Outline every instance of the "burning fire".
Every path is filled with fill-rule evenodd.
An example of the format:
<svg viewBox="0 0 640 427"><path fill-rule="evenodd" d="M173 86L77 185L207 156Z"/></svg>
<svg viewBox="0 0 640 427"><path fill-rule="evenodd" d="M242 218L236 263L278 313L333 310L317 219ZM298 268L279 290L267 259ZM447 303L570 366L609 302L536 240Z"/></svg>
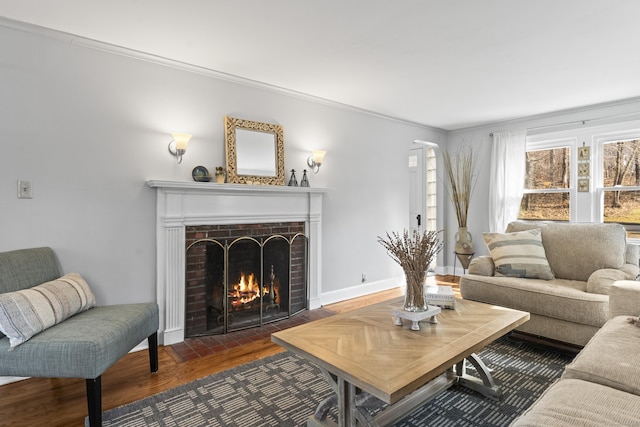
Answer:
<svg viewBox="0 0 640 427"><path fill-rule="evenodd" d="M232 306L237 308L254 300L259 296L259 284L253 273L246 275L242 272L238 283L234 285L232 290L229 292Z"/></svg>
<svg viewBox="0 0 640 427"><path fill-rule="evenodd" d="M229 291L229 295L231 304L234 309L240 308L250 303L260 297L260 286L257 279L253 273L247 274L242 272L238 283L234 285ZM263 295L269 294L269 289L265 286L263 289ZM250 304L246 307L250 308Z"/></svg>

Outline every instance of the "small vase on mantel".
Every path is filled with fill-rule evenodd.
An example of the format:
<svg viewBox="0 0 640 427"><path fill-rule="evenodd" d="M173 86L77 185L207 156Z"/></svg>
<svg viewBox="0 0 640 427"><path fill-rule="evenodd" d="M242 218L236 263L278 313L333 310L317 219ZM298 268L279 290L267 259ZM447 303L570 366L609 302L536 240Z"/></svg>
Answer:
<svg viewBox="0 0 640 427"><path fill-rule="evenodd" d="M462 266L465 270L468 269L470 263L475 251L473 246L472 237L468 231L466 227L459 227L458 231L455 236L456 240L455 247L455 253Z"/></svg>
<svg viewBox="0 0 640 427"><path fill-rule="evenodd" d="M295 175L295 171L293 168L291 171L291 176L288 182L288 186L297 187L298 187L298 182Z"/></svg>
<svg viewBox="0 0 640 427"><path fill-rule="evenodd" d="M219 183L224 183L225 181L225 175L224 168L220 166L218 167L216 167L215 178L216 176L216 182Z"/></svg>
<svg viewBox="0 0 640 427"><path fill-rule="evenodd" d="M310 187L307 175L307 171L306 168L303 172L303 176L300 183L300 187Z"/></svg>

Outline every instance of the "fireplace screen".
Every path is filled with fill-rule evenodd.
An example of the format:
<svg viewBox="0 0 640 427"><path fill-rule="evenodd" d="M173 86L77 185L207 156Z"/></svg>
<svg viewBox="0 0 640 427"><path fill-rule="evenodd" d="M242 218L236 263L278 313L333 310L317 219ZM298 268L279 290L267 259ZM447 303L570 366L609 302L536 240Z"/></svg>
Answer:
<svg viewBox="0 0 640 427"><path fill-rule="evenodd" d="M307 276L306 272L307 244L306 236L300 232L292 235L273 235L265 237L243 236L230 241L217 239L198 239L187 248L187 268L186 337L220 334L257 326L288 318L306 308Z"/></svg>

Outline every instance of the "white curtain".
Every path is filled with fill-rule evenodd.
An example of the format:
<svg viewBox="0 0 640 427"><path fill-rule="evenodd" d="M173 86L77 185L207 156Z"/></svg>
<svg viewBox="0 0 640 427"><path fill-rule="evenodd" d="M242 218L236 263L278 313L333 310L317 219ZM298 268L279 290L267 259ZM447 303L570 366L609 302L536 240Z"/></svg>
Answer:
<svg viewBox="0 0 640 427"><path fill-rule="evenodd" d="M526 151L526 132L521 130L516 132L497 132L493 134L493 142L491 156L490 185L489 192L489 228L491 232L504 232L508 223L517 219L524 190Z"/></svg>

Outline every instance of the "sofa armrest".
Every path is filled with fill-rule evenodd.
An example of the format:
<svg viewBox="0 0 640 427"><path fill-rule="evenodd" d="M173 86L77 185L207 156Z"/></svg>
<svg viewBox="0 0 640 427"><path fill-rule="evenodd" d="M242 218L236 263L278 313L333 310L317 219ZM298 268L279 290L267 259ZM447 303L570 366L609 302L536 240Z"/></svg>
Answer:
<svg viewBox="0 0 640 427"><path fill-rule="evenodd" d="M495 276L495 265L492 258L489 256L480 256L473 259L469 265L468 274L471 274L485 276Z"/></svg>
<svg viewBox="0 0 640 427"><path fill-rule="evenodd" d="M618 269L606 268L594 271L590 276L587 282L587 292L596 294L609 295L611 287L615 281L635 280L638 274L638 267L630 264L625 264L622 268Z"/></svg>
<svg viewBox="0 0 640 427"><path fill-rule="evenodd" d="M609 291L609 317L611 318L622 315L632 316L636 316L640 315L640 282L628 280L621 280L613 283Z"/></svg>
<svg viewBox="0 0 640 427"><path fill-rule="evenodd" d="M640 274L640 267L637 265L627 263L620 269L629 275L627 280L637 280Z"/></svg>

